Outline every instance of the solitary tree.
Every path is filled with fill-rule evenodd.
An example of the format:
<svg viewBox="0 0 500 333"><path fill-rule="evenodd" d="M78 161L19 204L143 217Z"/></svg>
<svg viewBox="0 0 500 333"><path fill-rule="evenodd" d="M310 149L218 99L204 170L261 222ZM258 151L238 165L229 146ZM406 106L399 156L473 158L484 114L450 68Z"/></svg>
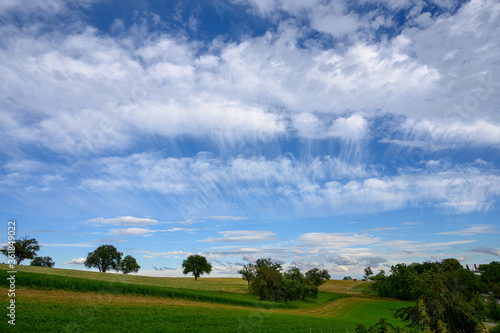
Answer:
<svg viewBox="0 0 500 333"><path fill-rule="evenodd" d="M54 267L55 263L52 259L52 258L48 256L43 257L37 256L39 257L36 257L31 261L30 266L35 266L46 267L50 268Z"/></svg>
<svg viewBox="0 0 500 333"><path fill-rule="evenodd" d="M117 251L115 247L111 245L100 245L94 252L89 252L86 260L84 265L88 268L97 268L101 272L105 272L111 269L115 270L119 270L122 253Z"/></svg>
<svg viewBox="0 0 500 333"><path fill-rule="evenodd" d="M190 273L195 277L196 282L197 278L204 274L210 274L212 269L211 263L208 263L206 258L202 256L195 254L197 255L190 255L184 260L182 264L183 270L183 274L186 275Z"/></svg>
<svg viewBox="0 0 500 333"><path fill-rule="evenodd" d="M130 255L126 255L121 261L119 267L120 265L120 271L122 271L124 275L125 274L132 273L136 273L139 271L140 267L137 263L135 258Z"/></svg>
<svg viewBox="0 0 500 333"><path fill-rule="evenodd" d="M12 246L6 246L1 249L0 250L3 254L9 257L9 252L11 253L13 252L18 266L24 259L34 259L38 250L40 250L40 246L35 238L29 238L26 236L16 240Z"/></svg>

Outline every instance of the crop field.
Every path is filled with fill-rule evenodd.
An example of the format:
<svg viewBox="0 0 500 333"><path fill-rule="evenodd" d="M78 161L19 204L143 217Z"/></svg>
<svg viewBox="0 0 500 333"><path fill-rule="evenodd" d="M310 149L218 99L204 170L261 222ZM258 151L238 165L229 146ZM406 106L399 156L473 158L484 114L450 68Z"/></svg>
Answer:
<svg viewBox="0 0 500 333"><path fill-rule="evenodd" d="M4 318L0 324L0 332L290 332L352 332L360 322L368 327L384 317L394 324L404 324L392 317L393 310L413 303L365 296L362 292L364 282L332 280L321 286L318 299L311 301L299 301L282 304L258 301L254 295L247 294L247 282L237 278L200 278L197 282L192 278L159 278L79 271L22 266L17 266L16 287L16 326L9 325ZM3 304L7 304L6 265L0 265Z"/></svg>

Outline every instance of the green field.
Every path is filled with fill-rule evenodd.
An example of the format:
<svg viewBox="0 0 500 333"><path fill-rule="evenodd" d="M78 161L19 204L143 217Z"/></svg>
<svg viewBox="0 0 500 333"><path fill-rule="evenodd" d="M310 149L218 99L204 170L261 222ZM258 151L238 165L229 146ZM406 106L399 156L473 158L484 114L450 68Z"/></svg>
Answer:
<svg viewBox="0 0 500 333"><path fill-rule="evenodd" d="M392 317L392 309L407 306L413 303L364 296L360 291L364 288L362 282L332 280L321 286L318 299L313 301L300 301L283 304L257 301L255 296L247 293L247 282L237 278L200 278L197 282L192 278L161 278L137 276L127 276L115 274L23 266L17 266L16 285L16 327L7 324L6 307L8 302L6 276L7 265L0 265L5 313L0 324L0 332L353 332L357 324L361 323L368 327L384 317L394 324L404 324Z"/></svg>

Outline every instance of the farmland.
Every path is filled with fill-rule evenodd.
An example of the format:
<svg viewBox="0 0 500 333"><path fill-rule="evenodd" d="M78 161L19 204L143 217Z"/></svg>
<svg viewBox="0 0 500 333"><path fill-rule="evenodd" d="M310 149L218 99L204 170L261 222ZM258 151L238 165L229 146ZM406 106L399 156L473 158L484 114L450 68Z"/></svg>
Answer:
<svg viewBox="0 0 500 333"><path fill-rule="evenodd" d="M18 266L16 286L16 331L61 332L113 332L117 331L174 332L352 332L358 323L370 326L377 322L379 318L384 317L394 324L403 324L393 318L391 309L406 306L412 303L370 297L362 294L363 283L352 281L329 281L321 287L318 299L311 301L299 301L282 304L258 301L255 296L247 293L247 282L237 278L200 278L197 282L192 278L159 278L34 267ZM15 330L5 319L0 323L0 331L5 332ZM6 265L0 265L2 283L5 287ZM6 305L8 300L6 291L2 296Z"/></svg>

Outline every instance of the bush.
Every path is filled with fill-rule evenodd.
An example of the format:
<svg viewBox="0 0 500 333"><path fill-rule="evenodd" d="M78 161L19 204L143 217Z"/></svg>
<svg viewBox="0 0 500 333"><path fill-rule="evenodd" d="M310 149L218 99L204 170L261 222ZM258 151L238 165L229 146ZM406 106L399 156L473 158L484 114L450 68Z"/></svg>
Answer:
<svg viewBox="0 0 500 333"><path fill-rule="evenodd" d="M497 324L497 325L492 328L487 332L489 333L500 333L500 325Z"/></svg>

